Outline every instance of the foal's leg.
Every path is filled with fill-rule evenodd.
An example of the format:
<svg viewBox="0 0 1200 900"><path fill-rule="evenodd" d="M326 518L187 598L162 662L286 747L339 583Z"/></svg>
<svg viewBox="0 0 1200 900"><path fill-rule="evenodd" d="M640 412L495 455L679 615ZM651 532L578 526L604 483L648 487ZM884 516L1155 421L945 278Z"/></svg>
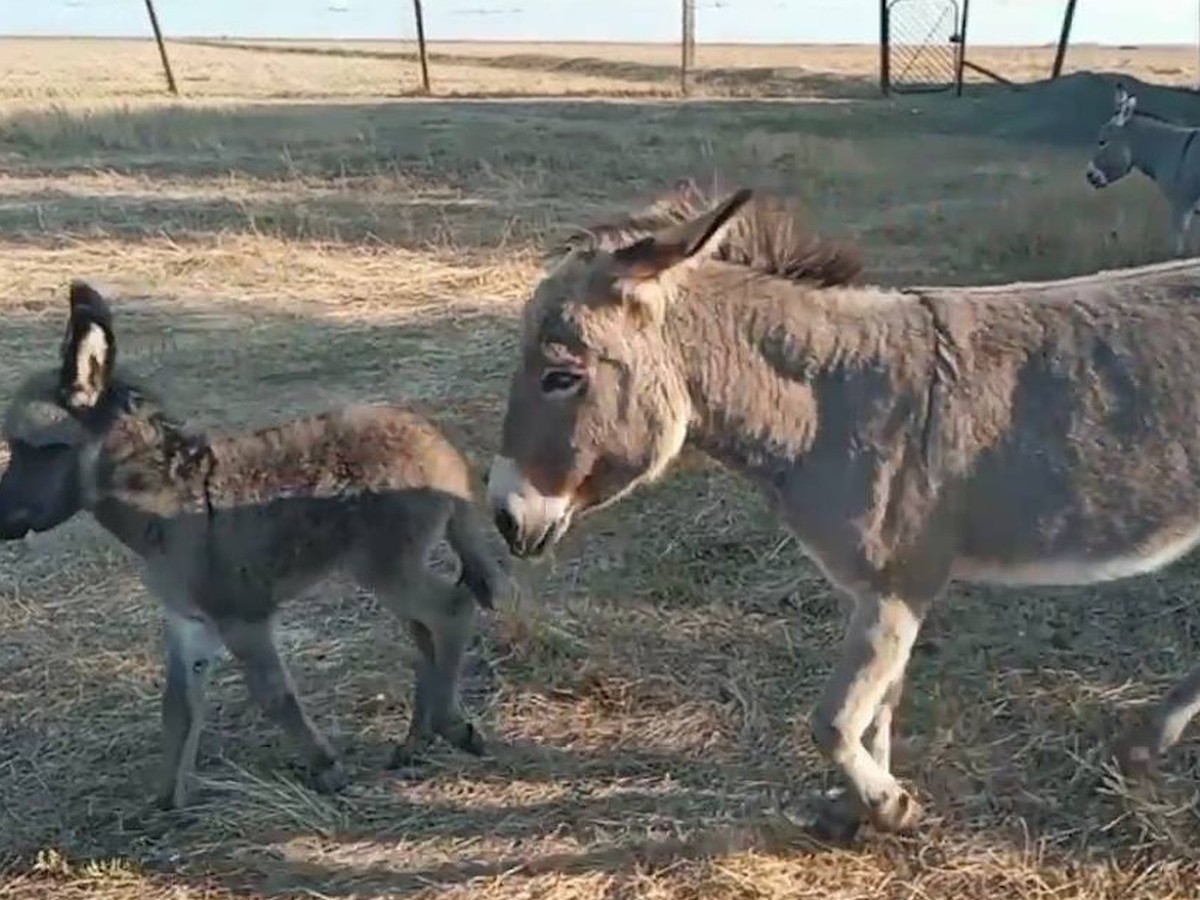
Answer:
<svg viewBox="0 0 1200 900"><path fill-rule="evenodd" d="M430 733L436 733L457 748L476 755L484 753L484 741L476 728L463 714L458 702L458 682L464 655L474 631L476 601L465 587L443 582L422 568L409 569L404 577L389 579L389 584L378 591L379 597L394 614L407 620L420 652L413 703L413 716L408 737L395 751L390 764L398 766L411 764L427 743Z"/></svg>
<svg viewBox="0 0 1200 900"><path fill-rule="evenodd" d="M850 787L851 799L881 831L899 831L913 827L920 815L919 805L875 756L890 756L890 712L879 713L886 701L898 696L896 686L901 680L927 604L893 596L869 595L859 598L848 625L841 656L818 701L812 720L813 736L822 752L841 772ZM832 812L821 825L832 833L842 834L857 827L857 811L842 807ZM873 741L873 754L864 747L863 736L873 722L886 737Z"/></svg>
<svg viewBox="0 0 1200 900"><path fill-rule="evenodd" d="M406 623L419 655L416 665L415 681L409 730L404 742L395 748L388 765L391 769L414 765L434 737L432 707L437 702L434 679L435 652L432 638L427 628L421 623L410 620Z"/></svg>
<svg viewBox="0 0 1200 900"><path fill-rule="evenodd" d="M301 749L312 774L315 786L322 792L334 792L345 786L347 777L333 750L308 717L299 701L291 675L279 655L275 640L273 620L255 622L221 622L220 631L226 645L242 667L250 692L271 719L276 722Z"/></svg>
<svg viewBox="0 0 1200 900"><path fill-rule="evenodd" d="M1177 682L1154 710L1145 724L1131 733L1126 739L1120 755L1121 766L1130 774L1144 773L1150 769L1157 758L1164 754L1179 741L1185 728L1200 711L1200 666L1196 666Z"/></svg>
<svg viewBox="0 0 1200 900"><path fill-rule="evenodd" d="M169 610L165 614L166 670L166 683L162 699L162 726L164 759L163 780L158 796L158 804L165 808L180 808L186 801L188 781L193 770L204 720L205 690L211 664L220 650L220 638L205 620Z"/></svg>
<svg viewBox="0 0 1200 900"><path fill-rule="evenodd" d="M474 596L464 585L452 585L445 589L439 624L431 627L435 645L435 683L440 692L439 701L433 708L433 729L451 745L465 752L478 756L485 752L485 742L479 731L463 712L460 705L459 684L463 660L474 633L477 617L477 605Z"/></svg>

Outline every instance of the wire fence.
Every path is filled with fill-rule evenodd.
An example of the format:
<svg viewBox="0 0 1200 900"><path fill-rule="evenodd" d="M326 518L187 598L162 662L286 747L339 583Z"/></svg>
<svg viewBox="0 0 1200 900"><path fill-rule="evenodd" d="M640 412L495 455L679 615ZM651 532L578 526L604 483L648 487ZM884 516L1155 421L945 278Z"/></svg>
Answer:
<svg viewBox="0 0 1200 900"><path fill-rule="evenodd" d="M166 89L184 95L217 93L212 51L273 53L275 62L262 57L261 67L273 67L282 78L276 94L300 93L301 85L284 83L295 71L297 57L307 57L316 69L335 58L361 76L352 94L365 91L368 68L374 88L382 94L557 94L794 96L812 93L804 75L823 69L812 61L812 43L856 35L830 32L827 23L845 18L826 14L845 8L843 0L806 0L801 17L796 0L614 0L586 8L571 0L286 0L288 10L276 10L285 0L258 0L228 16L236 0L184 4L183 0L49 0L21 14L55 20L55 33L65 36L138 37L155 34ZM846 42L860 45L874 37L868 22L860 17L858 39ZM391 81L381 78L386 64L393 65ZM348 77L339 74L332 80L344 86ZM855 0L868 9L877 0ZM53 18L45 10L56 7L59 13Z"/></svg>

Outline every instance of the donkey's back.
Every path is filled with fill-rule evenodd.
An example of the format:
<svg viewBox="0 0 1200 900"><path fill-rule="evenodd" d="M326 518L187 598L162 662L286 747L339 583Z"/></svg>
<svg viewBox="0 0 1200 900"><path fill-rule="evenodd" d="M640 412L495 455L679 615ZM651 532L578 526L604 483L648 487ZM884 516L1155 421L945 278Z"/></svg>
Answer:
<svg viewBox="0 0 1200 900"><path fill-rule="evenodd" d="M940 354L950 361L940 376L940 449L948 477L962 479L964 515L957 574L970 580L1054 584L1102 581L1153 570L1200 543L1200 263L1192 261L1160 264L1046 283L916 290L939 321Z"/></svg>
<svg viewBox="0 0 1200 900"><path fill-rule="evenodd" d="M473 506L472 473L465 457L430 420L411 408L397 405L352 405L250 432L203 439L196 466L203 471L198 478L172 480L151 491L154 477L142 469L157 465L156 458L131 455L108 468L114 481L106 487L131 507L162 515L157 539L138 547L156 583L175 586L163 599L199 606L206 615L239 617L267 614L281 602L337 568L348 569L359 581L376 582L399 575L401 569L418 567L436 542L447 535L462 560L465 580L485 606L490 605L493 576ZM111 456L120 454L119 434L108 441ZM119 514L119 505L111 502L98 518ZM132 419L131 429L145 424Z"/></svg>

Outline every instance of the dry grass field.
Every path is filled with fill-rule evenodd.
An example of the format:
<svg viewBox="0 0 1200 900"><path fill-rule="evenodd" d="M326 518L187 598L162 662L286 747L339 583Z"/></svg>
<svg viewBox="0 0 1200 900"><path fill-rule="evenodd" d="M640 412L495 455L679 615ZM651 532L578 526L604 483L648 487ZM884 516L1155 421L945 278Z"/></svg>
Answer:
<svg viewBox="0 0 1200 900"><path fill-rule="evenodd" d="M518 591L486 620L466 678L468 704L493 744L482 760L439 749L422 780L401 780L383 769L388 745L406 727L410 648L401 630L343 584L333 582L287 610L286 651L313 716L344 751L354 782L343 796L319 797L297 785L290 747L250 704L232 666L216 677L193 806L161 813L149 803L158 764L161 623L126 554L87 518L0 549L0 898L482 898L749 900L753 898L1179 898L1200 896L1200 742L1185 740L1154 785L1128 785L1110 767L1111 744L1130 709L1156 696L1200 654L1200 568L1188 561L1139 581L1083 590L955 590L933 615L918 646L900 719L896 770L924 793L931 814L919 836L822 847L802 827L810 796L833 782L808 737L807 715L837 646L837 607L826 585L756 498L718 468L690 458L670 480L587 522L547 566L514 569ZM436 47L435 85L441 94L622 94L623 100L393 98L414 84L411 64L391 57L226 48L171 44L184 99L163 100L153 44L111 41L0 41L0 398L31 368L55 361L68 279L83 276L112 291L122 352L191 420L213 427L254 426L349 399L413 398L432 406L482 465L495 446L519 307L539 273L538 249L570 224L642 201L685 174L800 194L823 232L858 236L879 282L965 283L1066 275L1165 257L1165 206L1140 176L1097 194L1082 177L1093 134L1111 106L1110 83L1086 73L1017 93L976 84L965 97L874 98L872 48L700 49L702 98L683 103L643 96L672 90L673 58L660 48ZM1190 83L1192 51L1082 50L1071 60L1161 83ZM1143 106L1200 123L1200 103L1180 92L1146 89ZM1048 65L1049 51L1011 49L986 64L1027 78Z"/></svg>

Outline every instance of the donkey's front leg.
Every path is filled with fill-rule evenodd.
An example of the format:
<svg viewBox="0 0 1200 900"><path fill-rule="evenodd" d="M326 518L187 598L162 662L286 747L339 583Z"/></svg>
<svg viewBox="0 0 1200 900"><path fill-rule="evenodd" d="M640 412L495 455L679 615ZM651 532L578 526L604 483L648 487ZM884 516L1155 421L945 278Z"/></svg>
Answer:
<svg viewBox="0 0 1200 900"><path fill-rule="evenodd" d="M163 781L157 800L164 809L182 807L186 801L188 781L194 768L205 711L205 691L210 667L219 652L220 640L207 620L167 610L165 620L166 662L166 683L162 700L162 729L164 762Z"/></svg>
<svg viewBox="0 0 1200 900"><path fill-rule="evenodd" d="M1180 209L1173 209L1172 214L1172 224L1174 228L1173 249L1175 257L1182 257L1185 252L1187 238L1194 212L1191 206Z"/></svg>
<svg viewBox="0 0 1200 900"><path fill-rule="evenodd" d="M848 623L842 654L819 700L812 718L813 737L824 754L840 771L850 787L850 803L824 812L820 828L832 835L853 834L864 810L873 824L882 831L901 831L912 827L920 817L920 806L889 772L891 707L899 697L899 686L927 604L896 596L860 596ZM863 735L873 723L876 729L870 753L864 745Z"/></svg>

